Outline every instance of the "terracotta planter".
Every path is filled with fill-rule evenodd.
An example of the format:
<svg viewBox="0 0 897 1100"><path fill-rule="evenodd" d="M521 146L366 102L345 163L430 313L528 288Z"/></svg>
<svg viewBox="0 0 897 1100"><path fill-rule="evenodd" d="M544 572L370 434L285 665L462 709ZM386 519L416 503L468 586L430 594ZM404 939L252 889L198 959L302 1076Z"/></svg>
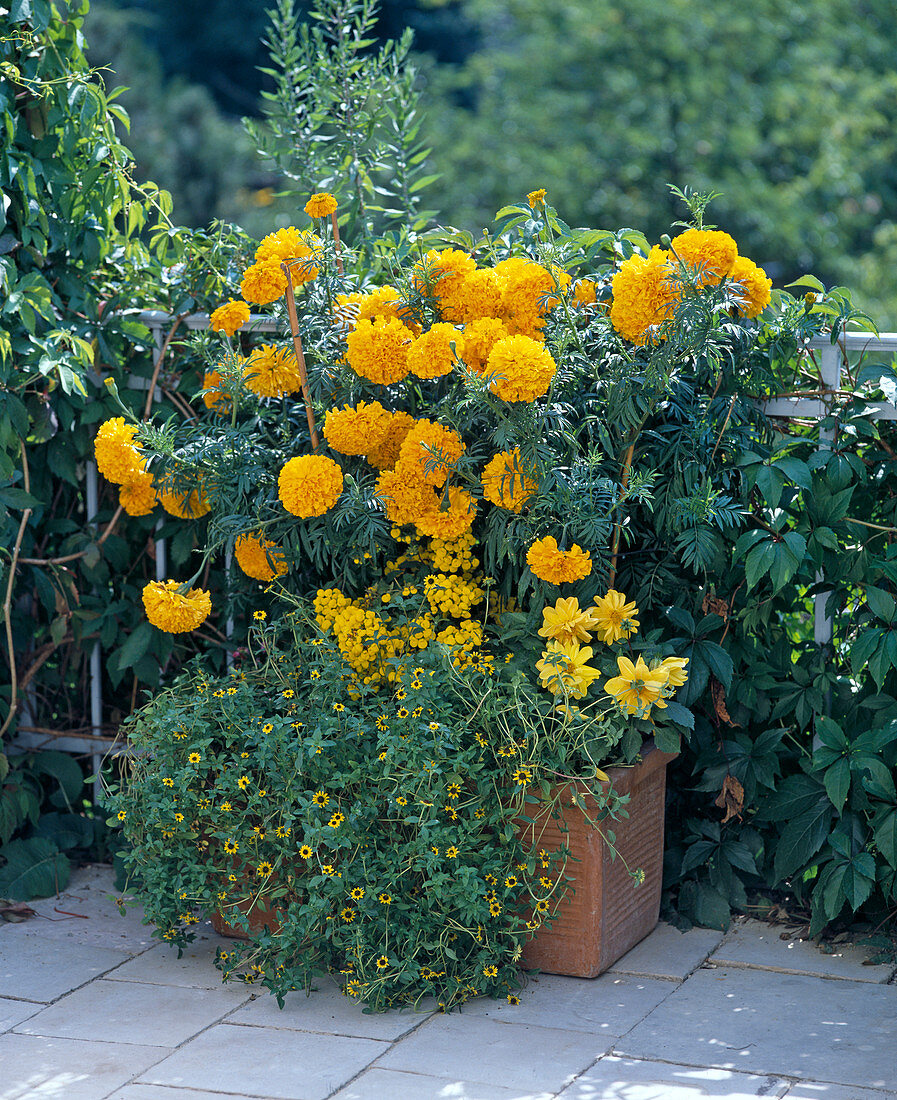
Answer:
<svg viewBox="0 0 897 1100"><path fill-rule="evenodd" d="M280 925L276 910L271 910L262 896L253 907L250 899L238 903L236 907L241 913L248 914L249 922L249 928L248 933L242 929L229 924L218 911L213 911L210 915L210 921L216 933L224 937L247 941L266 928L273 933L279 929Z"/></svg>
<svg viewBox="0 0 897 1100"><path fill-rule="evenodd" d="M612 768L607 771L618 794L630 794L627 819L607 823L616 836L616 847L632 869L641 868L645 874L644 883L635 887L620 858L612 861L610 850L597 831L591 827L580 810L564 800L563 821L547 817L525 827L524 837L550 851L566 843L574 858L567 863L566 874L573 879L574 894L562 902L552 926L541 930L524 948L522 965L552 974L591 978L603 972L651 932L658 922L662 879L666 766L676 756L658 751L651 741L642 749L642 762L632 768Z"/></svg>

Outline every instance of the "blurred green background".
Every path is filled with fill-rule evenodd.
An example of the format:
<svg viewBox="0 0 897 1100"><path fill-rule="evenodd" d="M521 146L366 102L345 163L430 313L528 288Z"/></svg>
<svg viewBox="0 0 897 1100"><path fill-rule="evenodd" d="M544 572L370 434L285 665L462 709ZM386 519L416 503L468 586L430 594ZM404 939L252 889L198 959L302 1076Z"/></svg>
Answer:
<svg viewBox="0 0 897 1100"><path fill-rule="evenodd" d="M897 329L897 54L893 0L756 0L750 7L730 0L508 0L383 0L379 28L382 40L413 27L425 118L422 134L437 179L425 196L442 223L476 231L489 224L496 209L541 186L568 223L602 228L637 227L656 241L684 211L670 197L666 184L719 191L709 217L736 237L741 251L765 267L778 287L810 270L828 284L846 283L884 331ZM257 157L240 118L258 116L265 83L267 6L257 0L94 0L85 28L92 65L108 65L107 86L128 85L122 100L133 120L127 142L137 158L137 178L151 178L175 197L174 220L198 227L215 216L236 222L257 238L292 219L292 209L277 197L279 177Z"/></svg>

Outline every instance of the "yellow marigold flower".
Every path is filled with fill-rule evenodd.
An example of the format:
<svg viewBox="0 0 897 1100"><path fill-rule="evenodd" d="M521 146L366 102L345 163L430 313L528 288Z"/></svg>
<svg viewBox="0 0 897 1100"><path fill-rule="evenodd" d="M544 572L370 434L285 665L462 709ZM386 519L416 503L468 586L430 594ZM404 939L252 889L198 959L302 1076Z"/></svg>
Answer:
<svg viewBox="0 0 897 1100"><path fill-rule="evenodd" d="M477 508L475 498L468 491L456 486L449 486L447 492L447 500L440 494L431 493L431 504L414 521L418 533L425 536L446 540L456 539L470 529L476 516Z"/></svg>
<svg viewBox="0 0 897 1100"><path fill-rule="evenodd" d="M667 657L657 666L657 670L662 670L666 672L667 676L666 687L671 689L685 685L688 678L688 673L684 667L689 663L689 658L677 657ZM673 691L665 692L665 694L673 694Z"/></svg>
<svg viewBox="0 0 897 1100"><path fill-rule="evenodd" d="M464 351L463 358L470 370L483 374L490 353L496 344L510 335L503 321L494 317L484 317L468 322L464 327Z"/></svg>
<svg viewBox="0 0 897 1100"><path fill-rule="evenodd" d="M383 471L377 481L376 490L378 498L384 502L386 514L390 521L400 527L413 522L433 504L433 491L418 473L395 469Z"/></svg>
<svg viewBox="0 0 897 1100"><path fill-rule="evenodd" d="M427 253L423 261L416 265L412 274L413 284L422 294L429 290L435 298L445 320L462 320L466 296L465 279L476 271L476 261L465 251L453 249L447 249L440 252L432 250Z"/></svg>
<svg viewBox="0 0 897 1100"><path fill-rule="evenodd" d="M290 265L290 274L294 288L315 278L319 269L310 262L323 242L309 231L300 231L291 225L268 235L262 241L255 253L257 263L274 263L280 272L283 283L281 295L286 288L286 281L280 265L291 260L301 260L305 262Z"/></svg>
<svg viewBox="0 0 897 1100"><path fill-rule="evenodd" d="M408 433L415 423L415 418L408 413L399 411L392 414L384 435L378 444L366 452L365 456L368 462L379 469L384 470L392 469L398 460L401 448Z"/></svg>
<svg viewBox="0 0 897 1100"><path fill-rule="evenodd" d="M408 432L402 444L396 469L410 477L421 478L429 484L439 488L444 484L448 475L466 449L461 437L456 432L428 419L418 419Z"/></svg>
<svg viewBox="0 0 897 1100"><path fill-rule="evenodd" d="M164 582L150 582L143 589L142 598L149 623L168 633L188 632L198 627L211 614L211 604L210 593L201 589L190 589L182 593L178 582L172 580Z"/></svg>
<svg viewBox="0 0 897 1100"><path fill-rule="evenodd" d="M671 276L668 253L655 246L651 250L647 259L637 254L624 261L612 281L613 300L610 311L610 319L614 328L622 337L639 346L646 344L653 337L649 331L671 317L679 292Z"/></svg>
<svg viewBox="0 0 897 1100"><path fill-rule="evenodd" d="M326 456L314 455L303 455L289 460L280 471L278 482L278 495L286 510L292 514L304 518L323 515L335 504L343 488L343 474L338 464Z"/></svg>
<svg viewBox="0 0 897 1100"><path fill-rule="evenodd" d="M691 267L700 269L699 285L715 285L730 273L738 254L736 242L726 233L719 231L689 229L674 238L671 244L671 251L682 261Z"/></svg>
<svg viewBox="0 0 897 1100"><path fill-rule="evenodd" d="M595 609L582 610L577 597L559 598L553 607L544 607L543 612L543 625L538 632L539 636L565 643L574 641L579 642L586 642L590 640L590 631L595 630Z"/></svg>
<svg viewBox="0 0 897 1100"><path fill-rule="evenodd" d="M360 319L354 330L347 335L347 346L346 361L356 374L376 384L389 385L402 380L408 373L408 354L413 337L411 330L395 317L369 320Z"/></svg>
<svg viewBox="0 0 897 1100"><path fill-rule="evenodd" d="M494 318L500 315L502 307L502 281L493 268L482 268L474 271L464 276L462 284L458 288L451 308L447 304L443 309L443 315L447 321L467 323L486 318Z"/></svg>
<svg viewBox="0 0 897 1100"><path fill-rule="evenodd" d="M337 202L335 198L331 193L314 193L304 207L305 213L312 218L320 218L327 217L337 210Z"/></svg>
<svg viewBox="0 0 897 1100"><path fill-rule="evenodd" d="M336 295L336 305L334 311L337 321L343 324L354 325L358 320L389 319L398 319L410 325L410 313L398 290L390 285L384 285L365 293L358 292Z"/></svg>
<svg viewBox="0 0 897 1100"><path fill-rule="evenodd" d="M527 194L527 201L529 206L534 209L540 206L544 206L547 193L545 189L537 189Z"/></svg>
<svg viewBox="0 0 897 1100"><path fill-rule="evenodd" d="M261 397L281 397L287 394L299 393L301 389L301 381L297 359L292 349L288 348L279 349L272 344L265 344L252 353L244 369L243 377L247 388Z"/></svg>
<svg viewBox="0 0 897 1100"><path fill-rule="evenodd" d="M499 506L517 514L538 489L537 482L524 473L519 447L511 451L504 451L495 455L486 466L481 477L484 498Z"/></svg>
<svg viewBox="0 0 897 1100"><path fill-rule="evenodd" d="M202 398L204 405L211 410L225 415L230 412L232 396L223 384L223 379L219 370L214 369L204 372L202 389L209 391L202 394ZM245 363L244 357L240 356L237 361L241 364Z"/></svg>
<svg viewBox="0 0 897 1100"><path fill-rule="evenodd" d="M662 668L650 669L640 654L635 663L625 656L617 656L619 675L605 682L604 689L628 715L643 718L648 718L652 706L663 708L667 706L663 698L663 690L668 680L668 671Z"/></svg>
<svg viewBox="0 0 897 1100"><path fill-rule="evenodd" d="M579 281L573 291L573 300L574 304L581 307L585 307L595 303L597 300L596 283L591 279L586 278Z"/></svg>
<svg viewBox="0 0 897 1100"><path fill-rule="evenodd" d="M246 575L267 584L277 576L283 576L289 571L281 548L275 543L264 538L263 533L256 534L241 534L235 541L234 553L239 566Z"/></svg>
<svg viewBox="0 0 897 1100"><path fill-rule="evenodd" d="M392 414L378 402L367 403L362 401L354 408L348 405L341 409L334 407L325 416L324 435L331 447L338 452L347 455L365 455L379 447L383 442L392 424Z"/></svg>
<svg viewBox="0 0 897 1100"><path fill-rule="evenodd" d="M144 466L144 461L134 444L137 426L126 424L122 416L105 421L100 427L95 440L95 456L99 472L110 481L114 483L123 484L142 471Z"/></svg>
<svg viewBox="0 0 897 1100"><path fill-rule="evenodd" d="M448 323L436 323L413 342L409 349L407 361L409 370L418 377L424 379L431 379L443 376L451 372L455 364L455 358L463 356L463 337L461 332ZM455 350L451 349L454 343Z"/></svg>
<svg viewBox="0 0 897 1100"><path fill-rule="evenodd" d="M748 318L755 318L768 306L771 299L772 282L766 275L765 271L748 258L738 256L730 272L732 283L740 285L732 287L743 299L739 305L739 313Z"/></svg>
<svg viewBox="0 0 897 1100"><path fill-rule="evenodd" d="M638 609L634 602L627 603L625 594L612 589L603 597L596 598L592 614L594 624L593 628L599 640L611 645L621 640L629 638L639 628Z"/></svg>
<svg viewBox="0 0 897 1100"><path fill-rule="evenodd" d="M546 536L532 544L527 553L527 561L533 573L542 580L555 584L564 583L583 579L591 573L592 565L589 554L583 550L575 543L569 551L558 550L557 541L553 536Z"/></svg>
<svg viewBox="0 0 897 1100"><path fill-rule="evenodd" d="M245 302L231 299L213 311L210 318L210 326L212 330L222 331L229 338L250 319L249 308Z"/></svg>
<svg viewBox="0 0 897 1100"><path fill-rule="evenodd" d="M167 513L178 518L187 519L199 518L211 511L211 506L202 488L191 491L180 490L176 491L172 488L166 488L167 483L170 487L173 483L166 478L157 488L158 499Z"/></svg>
<svg viewBox="0 0 897 1100"><path fill-rule="evenodd" d="M535 666L539 673L541 685L555 695L562 695L580 699L585 696L592 682L601 675L600 670L588 664L593 655L592 647L582 647L575 641L565 642L551 641Z"/></svg>
<svg viewBox="0 0 897 1100"><path fill-rule="evenodd" d="M535 340L525 335L513 335L497 342L488 356L485 373L490 376L488 389L506 402L531 401L546 394L557 370L556 363L546 348Z"/></svg>
<svg viewBox="0 0 897 1100"><path fill-rule="evenodd" d="M502 317L512 335L521 334L534 338L540 338L546 312L556 304L558 285L562 291L570 284L571 276L556 266L550 270L535 262L521 257L512 257L496 265L495 270L501 281L502 291Z"/></svg>
<svg viewBox="0 0 897 1100"><path fill-rule="evenodd" d="M243 275L240 291L246 301L264 305L280 299L286 290L286 277L280 265L280 261L272 259L256 263L247 268Z"/></svg>
<svg viewBox="0 0 897 1100"><path fill-rule="evenodd" d="M157 497L152 475L147 469L140 469L121 484L119 491L119 502L128 515L137 517L151 514L157 502Z"/></svg>

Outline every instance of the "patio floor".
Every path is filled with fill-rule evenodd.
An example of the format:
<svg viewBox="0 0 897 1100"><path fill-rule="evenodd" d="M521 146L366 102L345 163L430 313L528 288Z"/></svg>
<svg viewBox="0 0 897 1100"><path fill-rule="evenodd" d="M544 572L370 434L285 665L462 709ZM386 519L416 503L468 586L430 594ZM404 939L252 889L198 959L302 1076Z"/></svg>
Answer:
<svg viewBox="0 0 897 1100"><path fill-rule="evenodd" d="M328 984L311 996L292 994L282 1012L268 994L242 985L223 986L211 960L219 939L209 928L183 957L152 939L135 909L122 919L108 896L114 892L109 867L95 866L78 871L61 897L32 904L38 915L22 923L0 925L0 1100L326 1100L747 1100L756 1096L801 1100L884 1100L897 1097L897 966L867 966L863 949L848 945L827 956L809 942L781 939L780 930L752 921L739 922L727 935L699 929L683 934L664 924L598 980L543 976L529 981L518 1006L482 999L449 1016L428 1012L370 1016Z"/></svg>

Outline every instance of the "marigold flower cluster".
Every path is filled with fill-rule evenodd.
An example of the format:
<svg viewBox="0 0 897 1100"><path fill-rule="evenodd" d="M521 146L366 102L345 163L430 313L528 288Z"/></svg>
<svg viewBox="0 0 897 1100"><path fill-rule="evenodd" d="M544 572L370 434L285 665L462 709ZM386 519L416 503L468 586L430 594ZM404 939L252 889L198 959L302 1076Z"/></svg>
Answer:
<svg viewBox="0 0 897 1100"><path fill-rule="evenodd" d="M362 400L355 408L347 405L342 409L334 407L325 416L324 435L333 450L346 455L366 455L380 448L393 424L393 415L378 402L367 403ZM414 418L408 417L409 425Z"/></svg>
<svg viewBox="0 0 897 1100"><path fill-rule="evenodd" d="M277 576L283 576L289 571L282 549L275 543L266 539L260 534L242 534L235 539L234 555L241 570L248 576L267 584Z"/></svg>
<svg viewBox="0 0 897 1100"><path fill-rule="evenodd" d="M747 258L738 256L737 243L725 232L689 228L673 239L668 250L653 246L647 258L636 253L622 263L612 282L613 299L609 317L617 332L632 343L642 346L657 339L659 326L672 317L677 303L690 281L699 287L718 285L726 279L737 301L738 313L747 318L757 317L771 300L771 282L764 271Z"/></svg>
<svg viewBox="0 0 897 1100"><path fill-rule="evenodd" d="M313 194L309 199L304 208L305 213L312 218L317 218L328 217L337 210L337 202L334 196L326 192Z"/></svg>
<svg viewBox="0 0 897 1100"><path fill-rule="evenodd" d="M504 509L518 513L537 490L537 482L524 471L519 447L511 451L504 451L495 455L485 468L481 477L485 499Z"/></svg>
<svg viewBox="0 0 897 1100"><path fill-rule="evenodd" d="M249 358L243 371L243 379L247 388L259 396L277 398L301 392L302 385L298 362L292 349L280 348L270 344L263 344L260 348L256 349Z"/></svg>
<svg viewBox="0 0 897 1100"><path fill-rule="evenodd" d="M308 518L323 515L335 504L343 488L343 474L338 464L328 457L319 455L304 455L290 459L281 470L278 479L278 496L285 509L292 514L301 518Z"/></svg>
<svg viewBox="0 0 897 1100"><path fill-rule="evenodd" d="M557 540L552 536L546 536L533 543L528 550L526 560L534 575L545 581L556 585L584 579L591 573L592 565L590 555L575 544L567 551L563 551L558 548Z"/></svg>
<svg viewBox="0 0 897 1100"><path fill-rule="evenodd" d="M432 611L460 619L469 617L470 611L485 599L483 590L470 575L437 573L428 575L424 581L424 593Z"/></svg>
<svg viewBox="0 0 897 1100"><path fill-rule="evenodd" d="M245 302L231 299L213 311L210 318L210 329L221 331L228 337L232 337L250 318L250 310Z"/></svg>
<svg viewBox="0 0 897 1100"><path fill-rule="evenodd" d="M148 620L159 629L169 633L179 633L191 631L203 623L211 612L211 602L210 593L202 589L191 588L184 592L179 591L182 586L176 581L170 580L165 582L150 582L144 587L142 597Z"/></svg>

